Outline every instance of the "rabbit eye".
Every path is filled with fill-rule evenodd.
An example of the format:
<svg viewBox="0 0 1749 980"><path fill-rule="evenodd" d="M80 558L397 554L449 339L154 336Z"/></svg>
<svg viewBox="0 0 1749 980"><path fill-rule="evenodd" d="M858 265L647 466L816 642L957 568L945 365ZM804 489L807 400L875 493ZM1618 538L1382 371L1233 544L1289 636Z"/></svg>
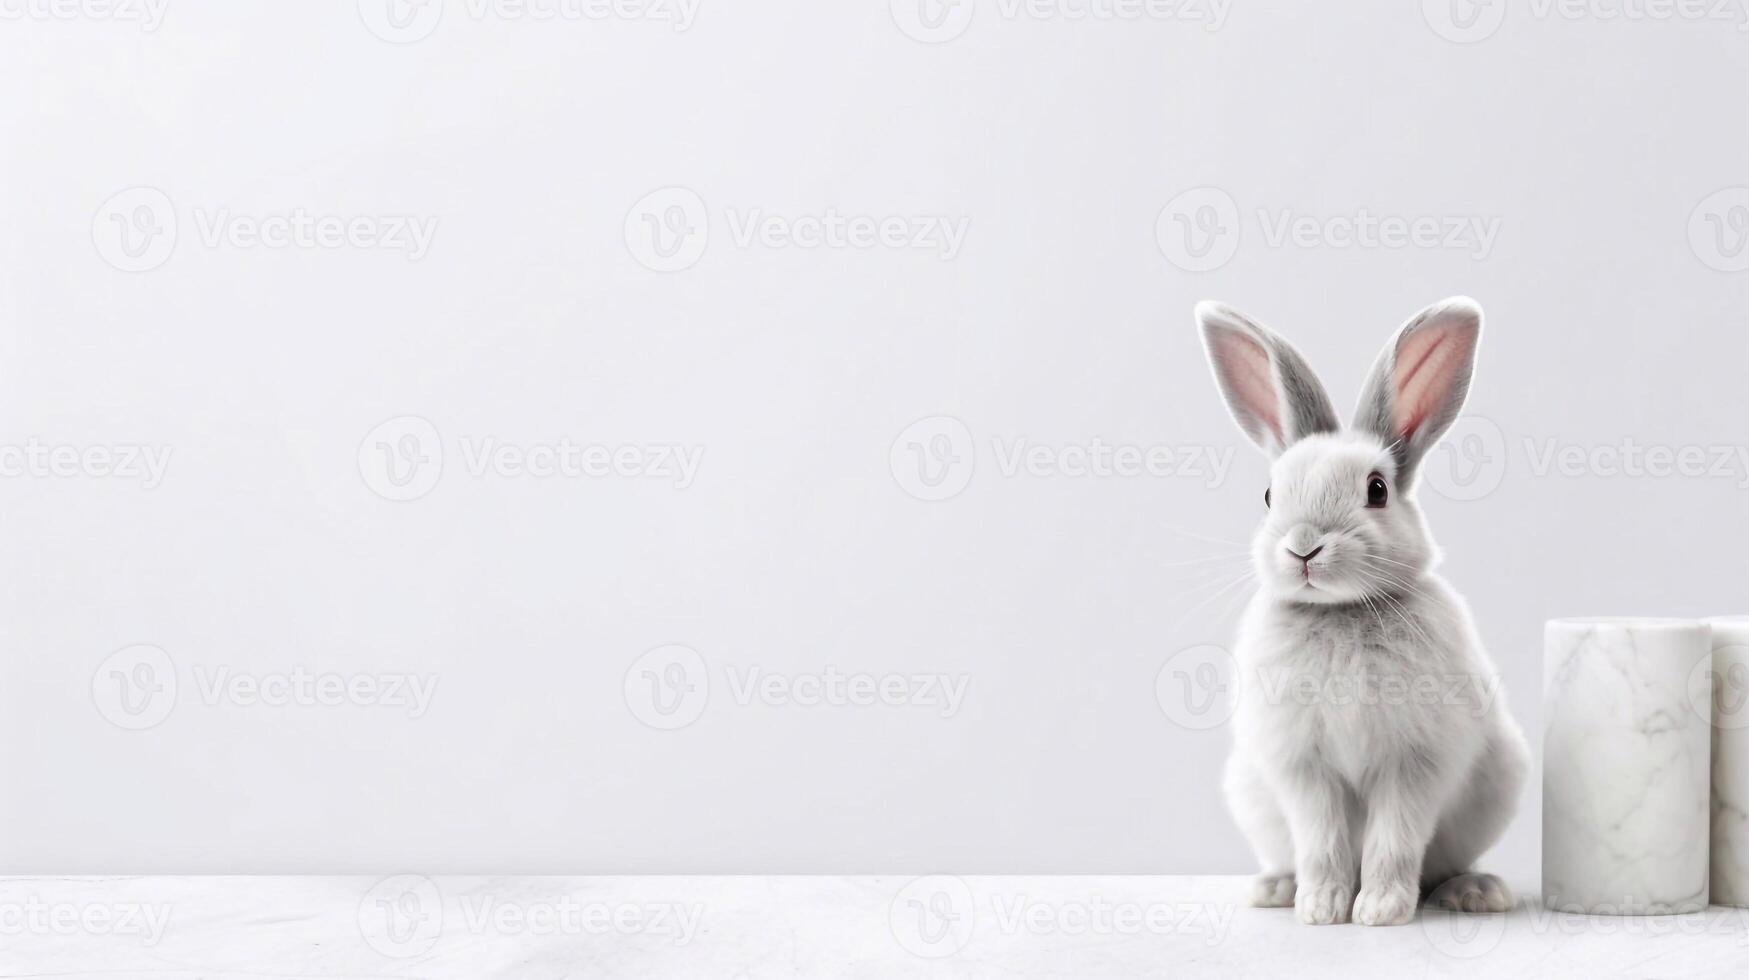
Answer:
<svg viewBox="0 0 1749 980"><path fill-rule="evenodd" d="M1376 473L1370 476L1367 485L1367 507L1372 508L1382 508L1386 505L1388 497L1388 489L1383 477Z"/></svg>
<svg viewBox="0 0 1749 980"><path fill-rule="evenodd" d="M1264 499L1266 507L1267 508L1271 507L1271 489L1266 488Z"/></svg>

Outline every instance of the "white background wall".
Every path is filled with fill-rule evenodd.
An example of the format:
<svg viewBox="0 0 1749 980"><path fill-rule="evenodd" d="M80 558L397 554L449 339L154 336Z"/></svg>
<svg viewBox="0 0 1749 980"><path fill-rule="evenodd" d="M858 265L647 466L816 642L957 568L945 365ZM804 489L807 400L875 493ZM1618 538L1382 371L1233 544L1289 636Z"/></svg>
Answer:
<svg viewBox="0 0 1749 980"><path fill-rule="evenodd" d="M1151 10L1134 19L1071 19L997 0L945 9L939 31L921 26L936 1L699 4L683 30L667 14L553 20L455 0L396 27L377 0L266 5L167 0L155 30L93 2L74 10L0 3L0 463L0 868L9 871L707 871L1216 872L1251 866L1218 798L1221 720L1155 683L1228 639L1238 599L1212 588L1262 512L1265 465L1229 424L1202 363L1189 308L1205 296L1237 304L1297 340L1345 405L1387 334L1421 305L1457 292L1479 297L1491 317L1462 454L1435 463L1425 506L1533 738L1539 729L1540 623L1549 615L1749 610L1744 307L1749 227L1749 35L1732 19L1633 20L1514 4L1248 2ZM527 449L563 441L703 453L696 475L522 476L470 467L482 440ZM943 675L967 685L960 705L793 706L736 689L753 668L807 694L808 675ZM951 258L941 248L808 248L737 232L753 211L794 235L825 214L969 225ZM1003 470L1017 445L1174 447L1204 455L1193 474L1099 477ZM1272 242L1278 221L1362 214L1493 229L1450 246L1346 247L1341 228ZM355 686L335 704L253 704L249 687L302 671L337 684L436 682L423 714ZM1608 475L1610 454L1627 446L1728 447L1720 475ZM1534 790L1493 863L1534 881L1539 823ZM263 248L250 231L294 215L339 220L332 237ZM366 221L401 216L436 230L422 253L371 239ZM169 453L160 480L111 470L108 447ZM653 703L647 670L691 683ZM1575 470L1540 466L1551 447L1585 457Z"/></svg>

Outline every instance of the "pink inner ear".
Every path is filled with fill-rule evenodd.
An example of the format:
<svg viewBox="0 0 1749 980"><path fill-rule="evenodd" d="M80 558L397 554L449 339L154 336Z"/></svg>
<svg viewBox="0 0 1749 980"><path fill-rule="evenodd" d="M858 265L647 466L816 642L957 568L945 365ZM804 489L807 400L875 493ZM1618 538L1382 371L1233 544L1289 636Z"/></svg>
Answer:
<svg viewBox="0 0 1749 980"><path fill-rule="evenodd" d="M1432 414L1448 403L1453 396L1463 368L1473 353L1476 332L1461 326L1429 325L1416 330L1404 338L1396 353L1394 379L1396 390L1394 407L1397 432L1405 439L1412 438Z"/></svg>
<svg viewBox="0 0 1749 980"><path fill-rule="evenodd" d="M1215 362L1241 416L1247 414L1264 429L1254 435L1272 437L1278 446L1285 443L1279 401L1270 357L1266 349L1254 339L1229 329L1221 329L1213 332L1211 344Z"/></svg>

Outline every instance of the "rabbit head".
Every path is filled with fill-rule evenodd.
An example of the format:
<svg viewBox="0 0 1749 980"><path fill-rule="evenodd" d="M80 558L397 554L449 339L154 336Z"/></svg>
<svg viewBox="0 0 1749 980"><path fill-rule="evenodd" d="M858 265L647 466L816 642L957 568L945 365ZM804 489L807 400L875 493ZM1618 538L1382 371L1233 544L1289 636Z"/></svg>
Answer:
<svg viewBox="0 0 1749 980"><path fill-rule="evenodd" d="M1325 389L1299 353L1277 334L1225 306L1204 302L1195 311L1215 380L1238 426L1272 459L1265 516L1252 541L1252 555L1261 589L1276 599L1295 603L1342 604L1409 590L1438 558L1414 497L1418 465L1458 416L1468 392L1481 331L1481 310L1472 300L1455 297L1421 311L1396 333L1374 364L1350 427L1342 430Z"/></svg>

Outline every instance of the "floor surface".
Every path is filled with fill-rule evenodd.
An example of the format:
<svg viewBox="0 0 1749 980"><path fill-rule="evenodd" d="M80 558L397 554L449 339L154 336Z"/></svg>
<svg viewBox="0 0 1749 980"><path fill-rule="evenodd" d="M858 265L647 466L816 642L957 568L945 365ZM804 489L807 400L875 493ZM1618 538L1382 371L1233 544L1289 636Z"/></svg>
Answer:
<svg viewBox="0 0 1749 980"><path fill-rule="evenodd" d="M1243 908L1243 877L641 877L609 878L427 877L407 875L388 878L24 877L0 879L0 976L205 978L524 977L1177 977L1738 977L1749 976L1749 910L1715 907L1703 914L1653 918L1589 917L1546 913L1529 894L1507 915L1475 916L1425 912L1404 928L1302 927L1290 911Z"/></svg>

